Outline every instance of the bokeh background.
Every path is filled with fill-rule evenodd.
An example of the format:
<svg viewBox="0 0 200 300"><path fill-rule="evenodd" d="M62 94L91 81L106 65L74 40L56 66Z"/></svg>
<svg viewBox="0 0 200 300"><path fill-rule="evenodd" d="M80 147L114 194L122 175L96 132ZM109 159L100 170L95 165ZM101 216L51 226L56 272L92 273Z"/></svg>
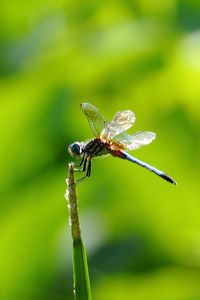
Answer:
<svg viewBox="0 0 200 300"><path fill-rule="evenodd" d="M66 186L67 164L71 159L67 152L67 145L75 140L86 140L92 136L88 123L80 108L81 101L91 102L101 110L107 119L111 119L116 111L129 108L134 111L137 119L132 132L139 130L151 130L157 132L157 139L150 145L134 152L135 156L163 170L177 180L178 185L174 186L138 166L119 159L108 157L93 161L92 177L78 186L78 190L82 231L87 249L91 279L93 299L182 300L200 300L200 103L200 2L196 0L160 0L149 1L141 0L71 1L66 0L16 1L1 2L0 19L0 121L1 138L0 155L0 189L1 193L0 224L0 299L5 300L38 300L43 299L52 300L73 299L72 284L71 240L67 204L64 198Z"/></svg>

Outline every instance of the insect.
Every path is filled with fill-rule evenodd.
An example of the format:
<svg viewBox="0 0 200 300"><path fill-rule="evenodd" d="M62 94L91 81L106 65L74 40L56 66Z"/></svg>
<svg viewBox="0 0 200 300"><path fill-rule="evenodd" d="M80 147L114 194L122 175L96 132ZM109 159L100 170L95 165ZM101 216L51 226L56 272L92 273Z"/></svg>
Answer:
<svg viewBox="0 0 200 300"><path fill-rule="evenodd" d="M78 180L77 183L89 177L91 173L91 162L93 158L109 154L115 157L121 158L137 164L154 173L172 184L176 184L175 180L163 172L152 166L128 154L125 150L134 150L150 143L156 138L156 133L149 131L139 131L132 135L129 135L126 131L135 123L135 116L133 112L129 110L118 111L110 122L106 121L100 111L96 107L89 103L83 102L81 104L81 108L87 119L95 137L87 142L75 142L69 145L68 150L70 154L73 158L81 158L80 164L76 170L77 171L86 172L85 176Z"/></svg>

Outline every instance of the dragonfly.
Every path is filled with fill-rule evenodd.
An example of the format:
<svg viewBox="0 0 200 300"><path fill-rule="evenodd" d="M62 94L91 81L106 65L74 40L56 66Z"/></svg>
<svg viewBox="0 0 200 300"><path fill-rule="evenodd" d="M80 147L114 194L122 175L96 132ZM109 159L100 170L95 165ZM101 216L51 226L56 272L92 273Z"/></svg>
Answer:
<svg viewBox="0 0 200 300"><path fill-rule="evenodd" d="M93 158L99 157L110 154L114 157L116 157L127 160L140 166L152 172L167 181L176 185L176 181L162 171L132 156L125 151L128 150L134 150L151 143L156 137L156 133L149 131L139 131L130 136L127 132L127 130L132 127L136 119L135 114L129 110L118 111L114 116L111 121L107 121L99 110L93 105L86 102L81 103L81 108L89 123L91 129L95 137L86 142L79 142L77 141L69 145L68 150L70 155L75 159L81 159L79 164L75 171L85 172L85 176L79 179L76 183L88 178L91 174L91 164Z"/></svg>

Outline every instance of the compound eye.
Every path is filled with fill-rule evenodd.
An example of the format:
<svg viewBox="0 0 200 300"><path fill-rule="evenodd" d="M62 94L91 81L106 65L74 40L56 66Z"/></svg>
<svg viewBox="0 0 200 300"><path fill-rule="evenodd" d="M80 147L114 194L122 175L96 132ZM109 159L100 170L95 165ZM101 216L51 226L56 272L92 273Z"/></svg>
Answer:
<svg viewBox="0 0 200 300"><path fill-rule="evenodd" d="M79 143L74 143L68 146L70 147L68 148L69 152L71 155L71 156L75 158L75 157L80 156L80 147Z"/></svg>
<svg viewBox="0 0 200 300"><path fill-rule="evenodd" d="M75 155L79 155L80 153L80 148L79 144L76 143L72 145L72 150Z"/></svg>

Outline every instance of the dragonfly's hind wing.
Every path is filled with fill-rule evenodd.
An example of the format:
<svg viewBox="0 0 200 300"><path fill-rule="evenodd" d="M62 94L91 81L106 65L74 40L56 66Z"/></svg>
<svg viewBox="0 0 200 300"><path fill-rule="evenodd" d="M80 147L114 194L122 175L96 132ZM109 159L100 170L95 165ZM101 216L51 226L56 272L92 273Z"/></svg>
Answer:
<svg viewBox="0 0 200 300"><path fill-rule="evenodd" d="M156 135L154 132L148 131L139 131L132 135L128 135L127 133L120 134L113 139L116 142L123 146L124 149L130 150L134 150L139 148L144 145L150 144L156 137Z"/></svg>
<svg viewBox="0 0 200 300"><path fill-rule="evenodd" d="M135 120L135 116L133 112L129 110L124 110L116 113L112 120L109 122L107 124L101 134L101 136L107 138L105 139L111 140L116 136L122 133L130 128L134 124Z"/></svg>
<svg viewBox="0 0 200 300"><path fill-rule="evenodd" d="M93 133L96 137L99 136L102 131L106 125L107 123L101 112L94 106L91 104L86 102L82 102L84 103L81 103L81 108L86 117L88 121L90 126Z"/></svg>

